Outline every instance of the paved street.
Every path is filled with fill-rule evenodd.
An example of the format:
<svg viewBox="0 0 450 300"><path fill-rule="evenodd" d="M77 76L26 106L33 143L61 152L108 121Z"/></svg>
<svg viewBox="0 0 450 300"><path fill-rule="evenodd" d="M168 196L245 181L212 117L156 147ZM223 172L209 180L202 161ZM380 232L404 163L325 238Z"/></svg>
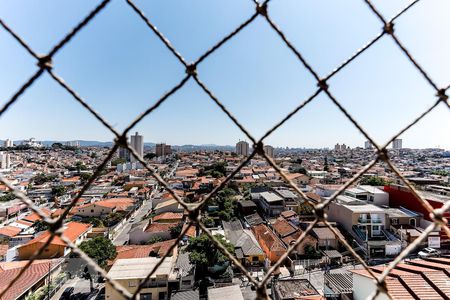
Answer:
<svg viewBox="0 0 450 300"><path fill-rule="evenodd" d="M139 222L144 216L146 214L151 210L152 198L152 197L144 203L138 210L135 216L135 221L132 223L133 222L128 222L124 225L119 233L114 239L113 241L114 245L123 245L129 239L129 235L128 234L130 230L133 223Z"/></svg>
<svg viewBox="0 0 450 300"><path fill-rule="evenodd" d="M152 206L152 200L155 195L159 189L159 185L157 185L150 196L149 200L140 207L135 215L135 222L127 222L120 231L119 233L113 240L114 245L119 246L117 245L122 245L129 240L129 232L133 223L141 221L145 214L146 214L151 210ZM169 178L173 176L178 166L179 162L177 161L172 169L166 174L165 178Z"/></svg>

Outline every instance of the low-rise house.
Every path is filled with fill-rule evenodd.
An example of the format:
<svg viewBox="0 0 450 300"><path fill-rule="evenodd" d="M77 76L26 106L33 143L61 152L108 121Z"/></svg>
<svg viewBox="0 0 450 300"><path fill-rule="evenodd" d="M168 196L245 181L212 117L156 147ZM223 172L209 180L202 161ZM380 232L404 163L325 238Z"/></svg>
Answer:
<svg viewBox="0 0 450 300"><path fill-rule="evenodd" d="M154 211L156 214L160 214L166 212L170 212L179 213L184 211L184 209L182 205L175 199L171 199L160 203L158 204L154 207Z"/></svg>
<svg viewBox="0 0 450 300"><path fill-rule="evenodd" d="M244 300L244 298L240 288L239 285L229 285L229 286L210 288L208 290L208 299L211 300L225 300L229 299L238 300Z"/></svg>
<svg viewBox="0 0 450 300"><path fill-rule="evenodd" d="M238 260L245 266L256 266L264 264L265 257L264 253L255 237L251 231L243 228L239 220L227 222L225 221L222 222L224 230L225 238L230 241L230 243L234 245L235 255Z"/></svg>
<svg viewBox="0 0 450 300"><path fill-rule="evenodd" d="M389 194L381 189L377 187L368 185L362 185L347 189L344 191L344 195L346 195L378 206L389 205Z"/></svg>
<svg viewBox="0 0 450 300"><path fill-rule="evenodd" d="M157 263L160 263L161 258L153 257L144 257L146 258L117 259L109 271L108 276L119 283L132 294L136 292L138 287L147 277L156 266ZM168 299L169 294L169 282L176 282L176 278L173 272L174 261L174 257L166 257L156 270L145 283L143 289L139 292L138 299L149 300L163 300ZM125 299L111 286L108 281L105 285L105 299L113 300L120 299Z"/></svg>
<svg viewBox="0 0 450 300"><path fill-rule="evenodd" d="M154 238L160 238L166 240L171 238L171 229L177 226L180 223L169 222L171 223L163 223L155 222L145 220L138 223L133 224L129 232L129 244L143 244Z"/></svg>
<svg viewBox="0 0 450 300"><path fill-rule="evenodd" d="M134 200L130 198L111 198L113 199L108 199L82 205L75 207L76 211L76 215L83 217L98 217L102 216L107 215L114 212L125 212L130 210L134 205Z"/></svg>
<svg viewBox="0 0 450 300"><path fill-rule="evenodd" d="M279 216L285 209L285 202L283 198L273 192L264 191L259 193L252 193L252 198L259 206L266 216L270 217Z"/></svg>
<svg viewBox="0 0 450 300"><path fill-rule="evenodd" d="M70 222L63 225L63 235L73 243L79 245L82 241L86 239L87 235L92 229L92 225L83 223L74 222ZM19 260L23 260L30 259L38 249L41 249L47 242L51 235L50 231L44 231L36 237L21 246L17 248ZM63 257L70 253L70 249L64 241L60 237L55 236L38 257L39 259Z"/></svg>
<svg viewBox="0 0 450 300"><path fill-rule="evenodd" d="M298 238L302 235L303 231L289 222L285 218L279 217L272 225L273 231L278 237L284 243L285 247L289 247L293 243L295 243ZM303 255L307 254L307 248L311 248L313 250L317 250L317 239L309 234L307 234L303 240L296 246L295 250L295 254L299 255Z"/></svg>
<svg viewBox="0 0 450 300"><path fill-rule="evenodd" d="M260 225L252 226L252 230L261 248L265 253L267 258L272 264L278 261L281 256L286 252L286 248L283 244L272 231L272 230L263 224L258 224Z"/></svg>
<svg viewBox="0 0 450 300"><path fill-rule="evenodd" d="M22 230L22 229L17 227L11 226L5 226L0 228L0 238L3 239L8 239L8 240L18 235Z"/></svg>
<svg viewBox="0 0 450 300"><path fill-rule="evenodd" d="M59 274L61 270L62 259L39 260L39 259L32 262L31 265L27 266L28 261L0 262L0 293L2 293L13 280L17 277L20 272L24 272L22 275L1 298L3 300L25 299L29 295L45 285L48 284L49 277L53 278ZM50 277L49 274L49 269L50 271Z"/></svg>
<svg viewBox="0 0 450 300"><path fill-rule="evenodd" d="M429 258L425 260L414 260L397 264L394 269L390 271L385 280L387 290L394 299L448 299L450 294L450 287L448 283L450 279L449 272L450 258ZM361 269L359 270L350 270L353 274L353 299L358 300L369 298L372 293L374 293L377 287L373 280L372 275L366 270ZM371 269L377 276L385 270L385 266L371 267ZM377 299L390 299L385 293L381 292Z"/></svg>
<svg viewBox="0 0 450 300"><path fill-rule="evenodd" d="M281 279L274 282L272 286L272 299L277 300L325 300L314 287L307 279Z"/></svg>
<svg viewBox="0 0 450 300"><path fill-rule="evenodd" d="M182 221L184 216L183 217L183 213L165 212L163 213L162 213L153 217L152 220L153 222L162 223L178 223Z"/></svg>
<svg viewBox="0 0 450 300"><path fill-rule="evenodd" d="M189 258L189 253L185 252L181 249L178 255L175 266L174 271L176 273L176 277L178 282L178 290L191 290L195 283L195 265L191 264Z"/></svg>

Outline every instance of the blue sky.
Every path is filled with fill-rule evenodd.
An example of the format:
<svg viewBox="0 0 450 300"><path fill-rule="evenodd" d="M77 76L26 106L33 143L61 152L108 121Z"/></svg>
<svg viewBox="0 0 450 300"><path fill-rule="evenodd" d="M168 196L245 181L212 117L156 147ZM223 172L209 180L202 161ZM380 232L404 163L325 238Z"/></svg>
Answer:
<svg viewBox="0 0 450 300"><path fill-rule="evenodd" d="M90 104L118 130L124 129L140 112L151 105L185 76L184 68L127 4L121 0L113 1L64 48L54 58L54 70ZM257 138L313 93L316 87L314 79L262 18L258 17L255 21L198 66L198 75L223 103ZM330 90L377 142L383 143L436 101L434 91L400 51L389 36L385 37L329 81ZM359 48L380 32L381 24L362 0L321 1L273 0L269 7L270 15L305 58L321 76L325 76ZM48 75L43 75L0 119L0 139L13 138L111 140L113 136ZM187 61L193 61L250 16L255 10L251 0L136 1L137 4ZM199 144L204 143L231 144L246 137L192 80L153 113L134 128L143 134L146 142L165 142L173 144ZM440 87L450 85L450 34L449 1L422 1L397 20L395 28L400 39ZM0 18L18 33L37 53L46 53L100 1L53 1L1 0L0 5ZM266 140L275 146L304 147L331 147L337 142L355 146L363 146L364 138L326 96L320 95ZM36 71L36 61L6 32L0 29L0 106ZM442 105L402 136L404 147L441 147L450 149L450 111ZM374 1L386 18L392 16L409 1Z"/></svg>

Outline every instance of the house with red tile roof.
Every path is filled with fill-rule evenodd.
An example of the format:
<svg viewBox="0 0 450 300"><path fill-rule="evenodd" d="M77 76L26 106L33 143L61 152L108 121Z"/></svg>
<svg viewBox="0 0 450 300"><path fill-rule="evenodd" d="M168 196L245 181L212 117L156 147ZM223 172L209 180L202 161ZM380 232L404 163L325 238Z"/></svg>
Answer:
<svg viewBox="0 0 450 300"><path fill-rule="evenodd" d="M22 230L22 229L17 227L11 226L5 226L0 228L0 238L4 238L8 239L17 236Z"/></svg>
<svg viewBox="0 0 450 300"><path fill-rule="evenodd" d="M24 299L27 294L35 291L46 284L47 284L49 269L50 268L51 276L54 277L59 273L61 264L64 260L60 259L53 259L47 260L36 260L29 266L26 269L22 275L3 296L1 300L7 300ZM15 261L13 262L0 262L0 293L6 289L12 280L16 278L29 261Z"/></svg>
<svg viewBox="0 0 450 300"><path fill-rule="evenodd" d="M272 264L279 260L280 257L285 253L287 248L285 246L272 231L272 230L262 223L258 225L254 226L253 225L252 230L257 240L262 249Z"/></svg>
<svg viewBox="0 0 450 300"><path fill-rule="evenodd" d="M286 248L293 243L295 243L298 238L303 234L303 231L285 219L280 216L272 225L273 230L276 235L284 244ZM312 249L317 249L317 245L318 243L316 238L309 234L307 234L303 240L296 246L295 250L297 255L305 255L308 247Z"/></svg>
<svg viewBox="0 0 450 300"><path fill-rule="evenodd" d="M393 300L394 299L449 299L450 291L450 286L448 283L450 280L450 258L443 257L441 258L432 258L413 260L399 263L389 274L386 279L387 289ZM376 286L371 275L364 269L350 270L353 274L353 300L365 299L376 290ZM378 276L385 270L386 266L377 266L370 269ZM380 299L387 299L387 295L381 292Z"/></svg>
<svg viewBox="0 0 450 300"><path fill-rule="evenodd" d="M162 213L153 217L152 220L153 222L164 223L179 223L184 218L183 213L165 212L163 213Z"/></svg>
<svg viewBox="0 0 450 300"><path fill-rule="evenodd" d="M63 235L73 243L77 245L87 238L87 234L92 230L92 225L83 223L74 222L70 222L63 225ZM44 246L51 236L50 231L44 231L34 238L18 248L18 257L22 260L30 259L31 256ZM43 252L38 257L39 259L61 257L67 255L70 251L70 249L64 241L56 235L45 248Z"/></svg>
<svg viewBox="0 0 450 300"><path fill-rule="evenodd" d="M134 204L134 200L131 198L110 198L112 199L107 199L81 205L76 207L76 215L84 217L98 217L109 214L115 212L125 212L129 210Z"/></svg>
<svg viewBox="0 0 450 300"><path fill-rule="evenodd" d="M108 262L108 265L112 265L118 259L142 258L151 256L156 257L162 257L167 254L172 246L176 243L176 239L173 239L159 242L149 245L128 245L116 246L116 250L117 254L113 261ZM177 248L176 246L168 256L172 256L175 253L177 253Z"/></svg>

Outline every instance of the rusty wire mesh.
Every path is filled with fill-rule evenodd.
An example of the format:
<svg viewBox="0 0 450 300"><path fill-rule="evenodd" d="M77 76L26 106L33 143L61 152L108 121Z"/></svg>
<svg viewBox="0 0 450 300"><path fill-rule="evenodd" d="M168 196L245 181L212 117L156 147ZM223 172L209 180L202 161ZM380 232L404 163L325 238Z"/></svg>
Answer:
<svg viewBox="0 0 450 300"><path fill-rule="evenodd" d="M209 49L194 62L188 63L169 41L131 0L126 0L128 5L179 61L185 67L186 76L176 85L161 97L150 107L139 115L123 132L119 133L66 83L52 70L52 57L63 48L107 6L110 0L103 0L59 42L45 55L39 55L30 48L27 43L0 19L0 25L37 60L38 69L17 91L11 98L6 101L0 112L0 118L45 71L81 105L85 108L100 122L115 135L115 143L111 150L61 216L55 219L49 218L24 194L18 190L4 177L0 177L0 181L13 191L16 196L50 225L50 237L42 248L35 253L27 263L26 268L39 256L54 237L59 236L76 253L98 272L126 299L136 299L146 282L177 244L175 243L140 285L135 293L131 294L117 282L109 277L104 270L62 234L63 222L69 211L77 202L100 174L119 147L125 147L184 208L188 212L189 226L183 229L177 240L178 243L191 226L198 225L211 240L257 288L257 299L267 298L266 284L272 274L284 261L311 230L317 222L323 222L339 237L335 228L328 223L325 209L338 196L378 162L385 162L389 167L412 192L416 199L429 213L433 221L414 242L410 244L377 276L345 240L339 239L345 247L373 278L378 289L369 297L374 300L382 291L390 297L385 281L391 270L434 230L441 227L450 238L450 230L443 215L450 207L450 202L445 203L440 209L435 209L424 199L420 195L414 187L400 172L389 158L387 147L391 142L413 126L440 104L450 107L446 93L450 86L439 87L399 40L395 33L393 22L417 4L419 0L412 1L392 18L388 20L384 18L370 0L363 0L380 21L382 31L324 77L320 76L270 17L269 12L269 0L260 3L254 0L255 12L234 30ZM187 203L176 194L156 171L140 157L128 143L126 137L132 128L161 105L173 94L184 86L191 78L253 143L253 150L231 174L198 203ZM197 66L251 23L259 17L263 18L297 58L302 66L310 72L317 82L317 90L270 129L258 140L244 127L201 80L197 71ZM261 281L254 279L242 264L214 237L210 231L200 220L200 211L204 204L221 189L257 154L263 157L275 169L288 185L296 191L304 201L314 206L315 219L277 262L271 266ZM329 198L318 204L312 203L300 189L292 182L275 162L263 150L263 141L288 120L323 92L356 128L374 145L376 157ZM385 36L390 36L402 52L421 74L426 82L436 91L434 104L418 116L383 145L378 145L367 132L340 103L332 93L326 81L337 74ZM0 295L0 299L26 271L25 267Z"/></svg>

